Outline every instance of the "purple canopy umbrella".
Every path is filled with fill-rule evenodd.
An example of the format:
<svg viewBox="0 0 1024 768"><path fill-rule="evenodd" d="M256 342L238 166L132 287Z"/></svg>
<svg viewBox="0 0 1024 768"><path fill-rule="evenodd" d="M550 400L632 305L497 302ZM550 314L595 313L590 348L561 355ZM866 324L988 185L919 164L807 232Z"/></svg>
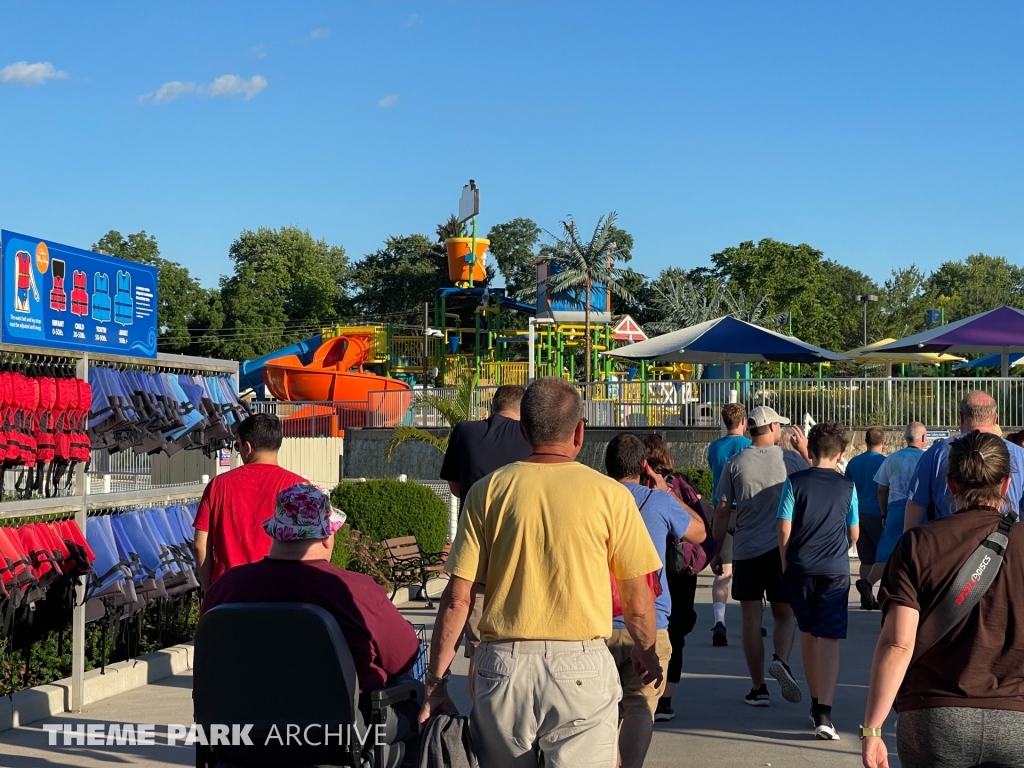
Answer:
<svg viewBox="0 0 1024 768"><path fill-rule="evenodd" d="M977 353L999 353L1001 362L1001 373L1004 378L1009 376L1010 354L1024 353L1024 311L1007 306L1003 306L971 317L931 329L875 348L875 352L946 352L954 354Z"/></svg>

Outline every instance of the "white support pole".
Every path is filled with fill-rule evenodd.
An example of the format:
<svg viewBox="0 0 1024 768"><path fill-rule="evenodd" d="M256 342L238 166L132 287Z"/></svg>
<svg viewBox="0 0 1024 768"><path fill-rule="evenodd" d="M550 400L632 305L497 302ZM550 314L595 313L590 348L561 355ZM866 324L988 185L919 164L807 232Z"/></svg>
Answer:
<svg viewBox="0 0 1024 768"><path fill-rule="evenodd" d="M85 661L85 590L84 577L79 577L75 590L76 599L72 619L72 676L70 708L72 712L81 712L83 708ZM86 535L89 487L84 464L80 463L76 467L75 486L83 500L81 509L76 511L75 520L83 535ZM80 380L88 381L88 354L86 353L77 363L76 375Z"/></svg>
<svg viewBox="0 0 1024 768"><path fill-rule="evenodd" d="M527 384L531 384L534 380L536 375L535 346L536 320L535 316L528 317L528 379Z"/></svg>

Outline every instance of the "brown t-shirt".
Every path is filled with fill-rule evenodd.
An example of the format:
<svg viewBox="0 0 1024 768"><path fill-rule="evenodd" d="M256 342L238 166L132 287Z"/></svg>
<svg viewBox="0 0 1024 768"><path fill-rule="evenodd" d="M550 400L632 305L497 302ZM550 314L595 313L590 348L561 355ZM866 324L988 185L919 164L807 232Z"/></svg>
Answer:
<svg viewBox="0 0 1024 768"><path fill-rule="evenodd" d="M898 696L898 711L943 707L969 707L1024 711L1024 524L1011 528L1006 556L996 579L972 613L908 669ZM979 509L962 511L915 528L903 536L889 559L879 594L883 615L898 604L918 610L923 623L947 590L964 562L997 526L1001 516L995 511Z"/></svg>

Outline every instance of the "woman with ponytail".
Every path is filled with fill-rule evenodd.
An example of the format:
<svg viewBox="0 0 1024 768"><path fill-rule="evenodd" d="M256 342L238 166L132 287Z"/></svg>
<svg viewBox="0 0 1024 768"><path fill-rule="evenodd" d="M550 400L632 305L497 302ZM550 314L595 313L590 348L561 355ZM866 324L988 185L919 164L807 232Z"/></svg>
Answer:
<svg viewBox="0 0 1024 768"><path fill-rule="evenodd" d="M926 649L915 659L920 627L942 602L943 607L964 602L969 589L946 600L953 580L983 542L999 528L1009 508L1005 498L1010 484L1011 459L1004 439L975 430L952 442L946 483L956 502L956 513L905 532L888 562L879 595L884 622L873 660L865 719L861 729L863 765L868 768L889 767L888 754L881 731L894 704L899 712L896 747L903 768L950 768L1024 766L1024 526L1008 527L1002 564L985 557L982 567L995 563L999 572L976 605L952 629L920 646ZM977 578L967 583L981 588Z"/></svg>

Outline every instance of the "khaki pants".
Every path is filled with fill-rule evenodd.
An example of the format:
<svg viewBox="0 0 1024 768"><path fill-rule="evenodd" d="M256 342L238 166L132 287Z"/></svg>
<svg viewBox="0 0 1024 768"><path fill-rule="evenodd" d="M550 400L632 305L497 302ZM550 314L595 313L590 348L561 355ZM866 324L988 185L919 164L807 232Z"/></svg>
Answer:
<svg viewBox="0 0 1024 768"><path fill-rule="evenodd" d="M647 714L653 719L658 701L664 692L667 676L663 676L660 687L653 683L645 684L639 675L633 670L631 653L635 643L626 629L613 629L612 636L606 641L619 672L623 693L620 711L622 715ZM663 672L667 669L672 653L672 648L667 629L659 629L656 634L655 649L661 664Z"/></svg>
<svg viewBox="0 0 1024 768"><path fill-rule="evenodd" d="M475 654L474 705L471 715L472 733L480 765L489 768L573 768L578 765L593 768L615 768L617 752L618 704L622 693L617 669L603 639L580 642L536 641L481 643Z"/></svg>

